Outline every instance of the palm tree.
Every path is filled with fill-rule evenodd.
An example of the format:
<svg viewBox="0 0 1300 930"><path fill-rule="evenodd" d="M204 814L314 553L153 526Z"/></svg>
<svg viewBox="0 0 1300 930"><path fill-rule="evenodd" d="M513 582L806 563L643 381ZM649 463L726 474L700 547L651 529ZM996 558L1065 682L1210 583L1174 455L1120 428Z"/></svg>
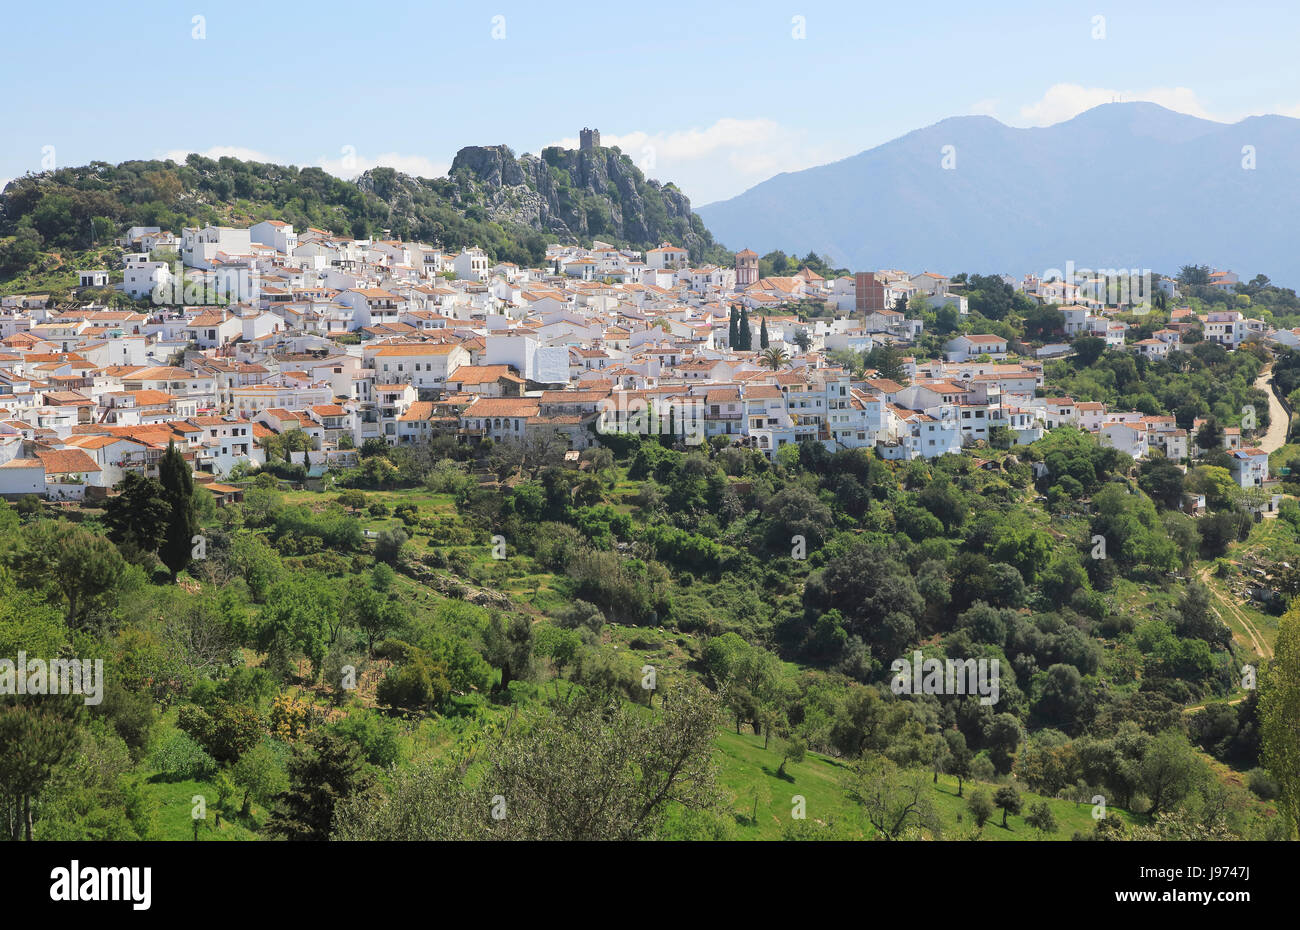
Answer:
<svg viewBox="0 0 1300 930"><path fill-rule="evenodd" d="M782 347L770 347L761 354L762 361L774 371L775 371L787 364L789 360L788 352Z"/></svg>

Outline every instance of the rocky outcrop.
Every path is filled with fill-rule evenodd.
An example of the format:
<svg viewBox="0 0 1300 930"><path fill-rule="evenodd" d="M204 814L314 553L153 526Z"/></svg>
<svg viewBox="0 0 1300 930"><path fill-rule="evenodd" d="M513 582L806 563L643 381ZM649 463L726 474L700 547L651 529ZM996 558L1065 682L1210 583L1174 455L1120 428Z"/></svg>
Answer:
<svg viewBox="0 0 1300 930"><path fill-rule="evenodd" d="M528 154L518 157L506 145L465 147L457 153L448 176L454 188L453 198L462 209L482 208L489 219L505 224L519 224L573 241L600 239L614 240L639 248L650 248L668 239L688 249L696 258L717 247L697 216L692 212L689 199L673 186L647 179L629 157L613 147L586 151L547 147L540 156Z"/></svg>

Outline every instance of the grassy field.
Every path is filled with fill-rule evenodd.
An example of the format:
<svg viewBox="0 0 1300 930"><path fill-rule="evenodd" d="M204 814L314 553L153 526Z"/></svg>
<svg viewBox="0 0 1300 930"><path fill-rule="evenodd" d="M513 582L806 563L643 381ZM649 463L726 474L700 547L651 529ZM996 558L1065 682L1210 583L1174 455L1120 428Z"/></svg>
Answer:
<svg viewBox="0 0 1300 930"><path fill-rule="evenodd" d="M874 839L874 831L841 785L847 770L843 762L810 751L799 764L788 765L784 776L778 774L782 756L774 747L764 750L762 737L721 729L717 739L720 785L730 794L736 823L735 838L749 840L781 839L792 819L793 799L796 795L804 797L806 819L838 826L849 838ZM1001 825L1001 810L986 824L978 838L983 841L1069 840L1074 832L1091 833L1094 828L1091 805L1046 798L1058 824L1057 833L1043 836L1024 822L1023 816L1010 815L1005 830ZM966 807L966 799L981 783L965 780L962 799L957 797L957 779L942 774L932 788L932 799L940 816L944 840L967 838L974 826ZM1111 806L1107 813L1131 824L1141 819ZM1020 790L1025 812L1042 797ZM990 793L999 786L989 783Z"/></svg>
<svg viewBox="0 0 1300 930"><path fill-rule="evenodd" d="M206 800L206 818L199 827L198 837L199 841L234 841L259 839L255 829L265 819L265 812L254 804L249 819L236 817L232 820L222 815L220 827L216 826L218 792L214 782L188 780L175 782L151 782L146 789L157 805L157 817L158 839L192 841L195 837L193 826L194 797L202 795ZM231 814L237 814L240 800L237 796L230 806Z"/></svg>

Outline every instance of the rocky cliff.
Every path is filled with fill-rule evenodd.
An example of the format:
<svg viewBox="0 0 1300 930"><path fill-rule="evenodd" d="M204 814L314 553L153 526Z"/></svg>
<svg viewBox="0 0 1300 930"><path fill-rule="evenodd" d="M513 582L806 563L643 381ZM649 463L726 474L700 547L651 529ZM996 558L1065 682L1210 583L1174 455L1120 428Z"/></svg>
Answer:
<svg viewBox="0 0 1300 930"><path fill-rule="evenodd" d="M668 240L688 249L694 260L725 260L725 254L691 208L689 199L673 185L647 179L627 155L614 148L601 147L587 152L549 147L539 156L528 154L517 157L507 145L465 147L457 153L449 173L452 202L471 215L475 208L483 210L487 219L507 225L521 225L571 241L601 239L645 250Z"/></svg>

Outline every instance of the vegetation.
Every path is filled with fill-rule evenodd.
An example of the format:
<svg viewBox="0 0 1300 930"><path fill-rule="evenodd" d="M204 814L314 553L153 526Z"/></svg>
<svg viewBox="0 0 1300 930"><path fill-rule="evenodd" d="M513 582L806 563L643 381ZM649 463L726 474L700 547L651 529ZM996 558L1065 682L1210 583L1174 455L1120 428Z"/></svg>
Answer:
<svg viewBox="0 0 1300 930"><path fill-rule="evenodd" d="M37 508L9 506L0 518L3 654L90 655L106 663L104 703L36 718L22 701L6 706L0 733L32 734L39 758L0 771L11 835L46 837L355 838L1048 838L1093 835L1092 797L1106 798L1110 833L1163 837L1206 833L1258 838L1285 836L1296 737L1287 693L1290 622L1225 609L1205 559L1249 550L1257 534L1300 550L1300 531L1287 519L1238 522L1246 501L1212 493L1211 514L1195 521L1176 512L1184 483L1156 461L1139 467L1080 432L1062 428L981 470L966 455L891 464L868 452L792 446L771 462L755 451L715 442L691 451L630 435L571 471L554 459L517 459L492 482L492 454L450 445L363 448L359 467L330 475L333 492L281 491L274 482L246 479L244 502L215 510L175 481L128 480L104 509L88 502L61 520ZM998 661L1000 694L896 694L890 665L918 651L926 658ZM170 807L180 784L208 798L210 815L198 825ZM165 561L190 519L203 556ZM1259 696L1241 686L1242 661L1262 663ZM92 791L75 780L88 765L98 768ZM1106 538L1106 559L1091 557L1096 535ZM608 805L585 804L598 783Z"/></svg>

